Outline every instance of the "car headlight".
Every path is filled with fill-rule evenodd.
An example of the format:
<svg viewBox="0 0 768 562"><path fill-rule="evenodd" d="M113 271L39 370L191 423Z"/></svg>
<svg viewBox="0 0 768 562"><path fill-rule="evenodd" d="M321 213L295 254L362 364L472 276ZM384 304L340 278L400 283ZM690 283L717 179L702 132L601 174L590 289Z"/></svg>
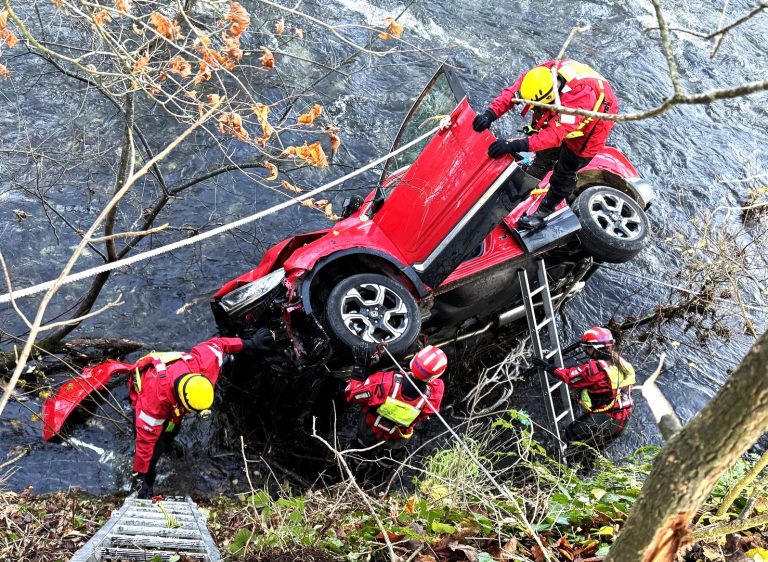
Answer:
<svg viewBox="0 0 768 562"><path fill-rule="evenodd" d="M235 290L220 299L220 304L223 310L229 315L237 314L266 295L275 288L278 287L285 277L285 270L281 268L257 280L247 284Z"/></svg>

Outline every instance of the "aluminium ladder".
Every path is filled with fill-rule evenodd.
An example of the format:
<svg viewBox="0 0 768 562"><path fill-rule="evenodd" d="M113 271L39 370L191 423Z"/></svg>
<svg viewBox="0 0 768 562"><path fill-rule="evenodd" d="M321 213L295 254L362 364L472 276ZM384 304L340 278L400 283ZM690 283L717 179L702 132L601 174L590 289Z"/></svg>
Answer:
<svg viewBox="0 0 768 562"><path fill-rule="evenodd" d="M548 361L554 359L555 367L564 367L556 320L544 260L536 259L537 287L532 290L526 269L519 269L518 274L534 355ZM563 382L556 379L540 367L538 372L551 432L557 439L561 452L565 449L560 430L561 422L569 423L575 420L568 387ZM533 299L540 294L543 317L539 322L536 313L537 305ZM548 339L546 345L542 345L542 329L547 331Z"/></svg>
<svg viewBox="0 0 768 562"><path fill-rule="evenodd" d="M206 518L190 498L172 498L161 501L164 511L150 500L141 500L130 496L118 511L113 512L111 517L99 531L71 558L70 562L98 562L112 560L168 560L179 555L183 559L206 562L219 562L221 557L206 526Z"/></svg>

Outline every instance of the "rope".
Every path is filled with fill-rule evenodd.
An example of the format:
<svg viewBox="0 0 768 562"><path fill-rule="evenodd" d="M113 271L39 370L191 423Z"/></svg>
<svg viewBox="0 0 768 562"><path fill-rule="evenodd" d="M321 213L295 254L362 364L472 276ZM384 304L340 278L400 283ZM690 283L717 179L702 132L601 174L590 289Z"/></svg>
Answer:
<svg viewBox="0 0 768 562"><path fill-rule="evenodd" d="M62 280L62 285L82 280L109 271L128 266L141 261L194 244L255 221L301 202L367 171L419 143L441 129L441 124L394 151L377 159L350 173L308 192L289 199L284 202L254 214L197 235L163 246L66 276ZM53 286L56 280L52 280L23 289L0 295L0 304L10 302L12 296L15 300L42 292Z"/></svg>

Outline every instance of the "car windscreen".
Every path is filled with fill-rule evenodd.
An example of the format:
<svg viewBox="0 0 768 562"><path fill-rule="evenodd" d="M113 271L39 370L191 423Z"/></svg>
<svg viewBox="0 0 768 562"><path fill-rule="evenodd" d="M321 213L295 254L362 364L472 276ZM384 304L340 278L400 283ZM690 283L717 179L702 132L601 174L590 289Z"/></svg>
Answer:
<svg viewBox="0 0 768 562"><path fill-rule="evenodd" d="M450 114L465 95L457 80L445 67L441 67L433 77L415 102L405 119L394 141L391 152L411 141L438 124L439 118ZM380 181L382 182L393 173L413 163L429 139L426 140L391 158L386 162Z"/></svg>

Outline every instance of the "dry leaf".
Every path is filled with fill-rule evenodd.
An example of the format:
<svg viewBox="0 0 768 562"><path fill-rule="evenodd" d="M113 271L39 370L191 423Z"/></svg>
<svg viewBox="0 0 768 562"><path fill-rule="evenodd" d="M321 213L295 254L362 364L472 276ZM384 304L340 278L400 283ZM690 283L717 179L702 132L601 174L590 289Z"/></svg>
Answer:
<svg viewBox="0 0 768 562"><path fill-rule="evenodd" d="M278 168L275 164L265 160L264 165L269 172L269 176L265 179L268 181L274 181L278 176Z"/></svg>
<svg viewBox="0 0 768 562"><path fill-rule="evenodd" d="M269 106L261 103L257 103L252 108L253 113L256 115L262 128L262 137L258 140L259 144L263 147L265 143L269 140L274 132L274 128L268 123Z"/></svg>
<svg viewBox="0 0 768 562"><path fill-rule="evenodd" d="M58 9L60 9L62 6L62 0L51 0L53 5Z"/></svg>
<svg viewBox="0 0 768 562"><path fill-rule="evenodd" d="M392 17L385 18L385 22L387 25L387 32L379 33L379 37L383 40L387 40L391 38L400 38L400 37L404 30L404 27L400 24L396 22Z"/></svg>
<svg viewBox="0 0 768 562"><path fill-rule="evenodd" d="M434 556L426 554L418 555L417 562L437 562L436 558Z"/></svg>
<svg viewBox="0 0 768 562"><path fill-rule="evenodd" d="M20 209L14 209L13 211L19 221L21 221L27 218L28 214L24 211Z"/></svg>
<svg viewBox="0 0 768 562"><path fill-rule="evenodd" d="M120 14L122 16L129 14L131 11L131 0L115 0L115 8Z"/></svg>
<svg viewBox="0 0 768 562"><path fill-rule="evenodd" d="M179 55L177 55L169 61L169 68L172 72L176 72L183 78L189 77L192 73L191 65L184 58Z"/></svg>
<svg viewBox="0 0 768 562"><path fill-rule="evenodd" d="M250 17L247 11L238 2L230 1L230 12L225 16L225 20L232 23L229 32L230 36L234 38L238 38L243 34L250 24Z"/></svg>
<svg viewBox="0 0 768 562"><path fill-rule="evenodd" d="M317 117L321 114L323 107L319 104L315 104L308 113L303 114L298 117L297 122L299 124L312 124Z"/></svg>
<svg viewBox="0 0 768 562"><path fill-rule="evenodd" d="M281 184L283 188L291 192L296 193L301 193L304 191L303 190L284 180L281 180Z"/></svg>
<svg viewBox="0 0 768 562"><path fill-rule="evenodd" d="M261 62L263 67L268 68L274 68L275 64L275 59L273 53L269 49L265 47L261 47L261 49L264 53L261 58Z"/></svg>
<svg viewBox="0 0 768 562"><path fill-rule="evenodd" d="M208 94L207 99L208 103L212 105L217 105L219 104L221 99L220 95L213 93L215 94Z"/></svg>
<svg viewBox="0 0 768 562"><path fill-rule="evenodd" d="M415 508L416 496L414 495L409 498L406 503L404 507L404 511L407 513L412 514L415 512Z"/></svg>
<svg viewBox="0 0 768 562"><path fill-rule="evenodd" d="M277 35L281 35L284 33L285 29L285 25L284 18L282 18L276 22L275 27L275 32Z"/></svg>
<svg viewBox="0 0 768 562"><path fill-rule="evenodd" d="M6 67L4 65L0 64L0 75L3 79L7 79L10 77L10 73Z"/></svg>
<svg viewBox="0 0 768 562"><path fill-rule="evenodd" d="M152 12L149 18L149 22L155 29L158 33L168 39L173 40L178 38L181 34L181 30L179 25L171 21L159 12Z"/></svg>
<svg viewBox="0 0 768 562"><path fill-rule="evenodd" d="M18 40L14 33L6 27L7 25L8 12L5 10L0 11L0 46L4 43L8 45L8 47L13 48L18 42Z"/></svg>
<svg viewBox="0 0 768 562"><path fill-rule="evenodd" d="M184 95L188 98L193 100L196 99L197 95L197 91L195 90L183 90Z"/></svg>
<svg viewBox="0 0 768 562"><path fill-rule="evenodd" d="M193 80L193 84L200 84L201 82L210 80L212 73L208 65L202 60L199 64L199 68L198 72Z"/></svg>
<svg viewBox="0 0 768 562"><path fill-rule="evenodd" d="M105 9L98 12L93 15L93 20L96 25L100 27L104 27L105 23L111 22L112 20L108 11Z"/></svg>
<svg viewBox="0 0 768 562"><path fill-rule="evenodd" d="M294 31L294 35L300 39L304 39L304 33L303 29L299 28L295 28Z"/></svg>
<svg viewBox="0 0 768 562"><path fill-rule="evenodd" d="M286 148L280 156L293 156L299 158L309 165L317 167L328 167L328 162L327 157L320 143L316 142L309 145L305 144L301 147L294 146Z"/></svg>
<svg viewBox="0 0 768 562"><path fill-rule="evenodd" d="M341 144L341 141L339 137L336 133L330 132L328 134L331 144L331 150L334 155L338 150Z"/></svg>
<svg viewBox="0 0 768 562"><path fill-rule="evenodd" d="M143 71L149 61L149 57L147 54L143 54L136 62L133 67L133 72L138 73Z"/></svg>
<svg viewBox="0 0 768 562"><path fill-rule="evenodd" d="M194 44L195 48L198 48L199 45L202 45L204 47L209 47L211 43L211 40L204 34L199 34Z"/></svg>
<svg viewBox="0 0 768 562"><path fill-rule="evenodd" d="M218 127L221 133L230 133L236 139L244 142L249 140L249 135L247 131L243 126L242 119L240 115L236 112L232 112L221 115L218 120Z"/></svg>

